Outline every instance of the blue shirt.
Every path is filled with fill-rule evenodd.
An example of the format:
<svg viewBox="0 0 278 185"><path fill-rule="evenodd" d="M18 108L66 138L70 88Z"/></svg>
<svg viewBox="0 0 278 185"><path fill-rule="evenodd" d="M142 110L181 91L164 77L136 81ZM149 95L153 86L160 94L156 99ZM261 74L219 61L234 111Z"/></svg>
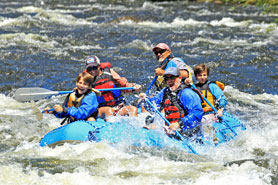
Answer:
<svg viewBox="0 0 278 185"><path fill-rule="evenodd" d="M184 130L196 127L196 126L200 125L201 119L202 119L203 111L201 103L201 99L200 99L199 95L190 88L184 88L181 93L180 97L180 101L182 105L182 107L187 115L186 115L182 118L181 119L183 124L182 129ZM157 95L149 99L151 101L155 102L155 104L159 107L160 107L163 100L163 98L165 91L166 88L163 88Z"/></svg>
<svg viewBox="0 0 278 185"><path fill-rule="evenodd" d="M223 91L221 90L217 84L213 83L209 83L209 88L212 94L215 98L218 103L218 107L222 107L225 108L227 104L227 101Z"/></svg>
<svg viewBox="0 0 278 185"><path fill-rule="evenodd" d="M69 107L67 107L67 102L65 103L64 110L62 113L58 113L57 112L56 117L60 118L64 117L68 117L70 116L78 120L85 120L89 117L96 111L98 107L98 103L96 94L93 92L90 93L84 96L84 98L83 98L80 106L78 107L73 107L75 106Z"/></svg>

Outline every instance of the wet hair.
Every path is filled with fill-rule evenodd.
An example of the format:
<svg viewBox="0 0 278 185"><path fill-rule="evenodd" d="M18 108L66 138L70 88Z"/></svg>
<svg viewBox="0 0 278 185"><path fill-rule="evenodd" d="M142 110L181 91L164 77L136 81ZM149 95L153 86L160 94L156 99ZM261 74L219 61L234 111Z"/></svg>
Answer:
<svg viewBox="0 0 278 185"><path fill-rule="evenodd" d="M77 76L76 81L77 83L82 77L86 83L87 82L89 85L92 85L94 81L94 79L90 74L86 72L83 72L81 73Z"/></svg>
<svg viewBox="0 0 278 185"><path fill-rule="evenodd" d="M203 72L207 72L208 77L209 76L210 70L208 66L204 64L199 64L195 66L194 69L194 75L196 76L201 73Z"/></svg>

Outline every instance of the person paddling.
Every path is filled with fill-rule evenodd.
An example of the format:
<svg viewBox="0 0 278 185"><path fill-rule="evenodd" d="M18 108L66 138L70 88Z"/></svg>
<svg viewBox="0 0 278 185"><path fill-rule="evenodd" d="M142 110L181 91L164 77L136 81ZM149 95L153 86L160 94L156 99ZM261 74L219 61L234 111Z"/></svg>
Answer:
<svg viewBox="0 0 278 185"><path fill-rule="evenodd" d="M198 136L200 133L200 123L202 118L203 112L201 104L201 99L199 95L188 86L182 83L182 78L179 71L177 67L170 67L165 70L164 77L167 86L162 89L157 95L148 99L152 102L159 107L160 111L165 113L165 117L170 123L169 127L165 126L167 134L173 135L172 131L178 131L184 136L190 137L194 136ZM139 97L143 100L143 99L147 98L145 93L140 93Z"/></svg>
<svg viewBox="0 0 278 185"><path fill-rule="evenodd" d="M87 57L85 61L86 65L86 69L85 71L89 73L94 79L93 84L93 88L98 89L112 88L123 87L134 87L135 92L139 92L142 88L142 86L134 83L129 83L126 78L122 77L112 69L110 63L101 63L99 58L96 55ZM119 115L122 116L137 116L137 108L134 106L126 105L125 99L120 90L109 91L103 92L99 98L98 96L99 108L99 117L105 119L111 116ZM123 92L132 92L131 90L127 90Z"/></svg>
<svg viewBox="0 0 278 185"><path fill-rule="evenodd" d="M158 62L160 63L160 67L159 67L155 69L155 73L158 77L155 84L157 88L157 91L159 91L163 88L166 87L166 83L163 77L166 69L170 67L176 67L178 68L182 78L182 82L183 80L188 86L192 81L192 79L191 74L189 70L189 68L182 59L178 57L174 57L173 53L172 53L170 48L167 44L163 43L160 43L156 45L152 50L154 53Z"/></svg>
<svg viewBox="0 0 278 185"><path fill-rule="evenodd" d="M76 87L73 92L68 95L62 105L54 105L54 111L49 111L52 110L50 107L45 108L44 111L46 113L51 113L55 115L56 117L61 118L67 118L61 123L62 125L65 121L72 122L78 120L96 121L98 104L97 97L96 93L97 91L92 90L93 78L91 75L85 72L82 72L77 76L76 81Z"/></svg>
<svg viewBox="0 0 278 185"><path fill-rule="evenodd" d="M198 83L195 84L196 87L204 96L210 103L211 105L217 109L217 112L215 116L213 109L204 101L202 104L204 115L202 121L202 123L206 123L213 122L217 121L217 117L222 117L224 110L226 106L227 102L226 98L223 92L224 88L224 84L220 82L216 81L209 81L208 79L210 72L210 70L208 66L204 64L199 64L194 67L194 74Z"/></svg>

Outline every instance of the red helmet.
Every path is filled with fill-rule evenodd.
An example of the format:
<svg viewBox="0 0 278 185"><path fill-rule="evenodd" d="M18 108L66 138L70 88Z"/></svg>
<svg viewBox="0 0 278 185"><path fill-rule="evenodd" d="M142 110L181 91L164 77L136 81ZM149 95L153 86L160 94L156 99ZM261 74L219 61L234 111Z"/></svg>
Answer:
<svg viewBox="0 0 278 185"><path fill-rule="evenodd" d="M156 51L154 50L158 48L162 50L166 50L171 51L168 45L164 43L160 43L156 45L152 50L152 51Z"/></svg>

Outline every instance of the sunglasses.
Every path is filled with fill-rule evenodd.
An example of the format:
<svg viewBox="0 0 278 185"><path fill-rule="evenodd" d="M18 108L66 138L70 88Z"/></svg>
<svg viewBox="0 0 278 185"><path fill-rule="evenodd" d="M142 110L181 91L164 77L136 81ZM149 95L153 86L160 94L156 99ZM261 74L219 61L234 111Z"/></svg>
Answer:
<svg viewBox="0 0 278 185"><path fill-rule="evenodd" d="M99 69L98 68L98 66L91 66L93 67L89 67L88 66L87 71L91 71Z"/></svg>
<svg viewBox="0 0 278 185"><path fill-rule="evenodd" d="M154 51L155 56L156 55L164 53L166 50L161 50L157 51Z"/></svg>
<svg viewBox="0 0 278 185"><path fill-rule="evenodd" d="M177 78L179 76L172 76L174 75L168 77L166 76L164 77L165 81L169 80L169 79L173 80Z"/></svg>

